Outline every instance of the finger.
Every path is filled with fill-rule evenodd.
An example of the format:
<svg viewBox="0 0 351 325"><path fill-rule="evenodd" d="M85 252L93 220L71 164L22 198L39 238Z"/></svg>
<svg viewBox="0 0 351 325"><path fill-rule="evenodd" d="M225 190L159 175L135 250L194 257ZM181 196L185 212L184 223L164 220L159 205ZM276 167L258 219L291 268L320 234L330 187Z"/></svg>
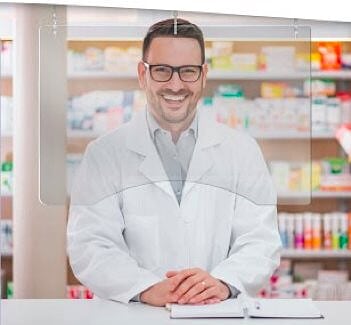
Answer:
<svg viewBox="0 0 351 325"><path fill-rule="evenodd" d="M176 296L177 294L179 298L180 299L186 295L185 299L190 299L196 294L197 294L202 291L209 287L216 286L218 281L217 281L206 272L201 271L197 274L194 275L189 277L181 283L175 292ZM195 294L193 292L189 293L189 291L193 289L194 287L198 285L198 283L201 283L201 291L196 290Z"/></svg>
<svg viewBox="0 0 351 325"><path fill-rule="evenodd" d="M180 298L178 301L178 303L182 304L186 303L191 299L197 295L205 290L206 290L206 283L200 279L201 280L195 279L191 282L196 281L194 285L193 285L187 289L185 288L192 284L189 284L192 278L196 278L194 277L190 277L184 282L183 282L175 293L176 296L178 291L185 290L185 292L183 295L179 296ZM184 285L184 288L181 287Z"/></svg>
<svg viewBox="0 0 351 325"><path fill-rule="evenodd" d="M200 302L196 303L188 303L192 305L207 304L212 304L221 302L221 300L219 298L213 297L212 298L206 299Z"/></svg>
<svg viewBox="0 0 351 325"><path fill-rule="evenodd" d="M166 273L166 277L169 278L174 276L178 274L180 272L178 271L171 270Z"/></svg>
<svg viewBox="0 0 351 325"><path fill-rule="evenodd" d="M188 269L180 271L179 271L177 275L173 276L171 279L171 286L174 288L170 290L175 290L184 280L190 276L194 275L194 274L199 271L195 271L195 269Z"/></svg>
<svg viewBox="0 0 351 325"><path fill-rule="evenodd" d="M191 299L190 298L189 303L194 304L192 303L197 303L204 300L212 298L219 298L218 295L218 291L217 287L213 286L208 288Z"/></svg>
<svg viewBox="0 0 351 325"><path fill-rule="evenodd" d="M204 274L196 274L192 276L190 276L183 281L174 292L179 298L179 299L183 297L190 290L197 285L197 289L199 289L202 291L208 286L204 280L206 278ZM198 284L200 283L200 288L199 288Z"/></svg>
<svg viewBox="0 0 351 325"><path fill-rule="evenodd" d="M201 302L190 304L193 305L205 305L205 301L201 301Z"/></svg>
<svg viewBox="0 0 351 325"><path fill-rule="evenodd" d="M205 300L204 299L204 304L212 304L219 303L221 300L218 298L210 298Z"/></svg>
<svg viewBox="0 0 351 325"><path fill-rule="evenodd" d="M166 297L167 304L168 303L178 303L178 301L177 296L176 298L173 294L169 293L168 293Z"/></svg>

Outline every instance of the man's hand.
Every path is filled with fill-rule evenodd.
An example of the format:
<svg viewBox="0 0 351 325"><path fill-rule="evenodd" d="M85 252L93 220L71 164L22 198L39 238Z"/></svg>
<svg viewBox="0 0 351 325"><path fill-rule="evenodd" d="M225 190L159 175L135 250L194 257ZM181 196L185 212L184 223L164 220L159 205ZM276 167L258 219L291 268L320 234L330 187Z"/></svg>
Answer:
<svg viewBox="0 0 351 325"><path fill-rule="evenodd" d="M176 303L177 301L174 296L172 292L172 291L175 287L173 283L174 280L170 279L166 279L150 287L146 290L141 293L140 296L140 301L154 306L160 306L158 307L165 306L167 302L168 303Z"/></svg>
<svg viewBox="0 0 351 325"><path fill-rule="evenodd" d="M202 304L215 303L227 299L230 295L230 291L227 285L212 276L207 272L199 268L195 268L191 269L187 269L179 271L170 271L166 273L167 278L172 279L172 285L175 289L173 291L172 298L176 300L179 304Z"/></svg>

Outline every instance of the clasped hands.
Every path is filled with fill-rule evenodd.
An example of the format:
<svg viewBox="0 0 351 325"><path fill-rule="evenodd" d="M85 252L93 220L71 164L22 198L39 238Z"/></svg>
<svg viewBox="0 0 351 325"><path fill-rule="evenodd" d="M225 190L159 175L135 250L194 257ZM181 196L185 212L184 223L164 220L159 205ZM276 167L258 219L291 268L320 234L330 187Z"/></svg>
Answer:
<svg viewBox="0 0 351 325"><path fill-rule="evenodd" d="M168 303L189 304L210 304L219 302L226 299L230 296L230 291L227 285L212 276L207 272L199 268L193 268L177 271L168 271L166 274L166 279L152 286L141 293L140 300L145 303L155 306L164 306Z"/></svg>

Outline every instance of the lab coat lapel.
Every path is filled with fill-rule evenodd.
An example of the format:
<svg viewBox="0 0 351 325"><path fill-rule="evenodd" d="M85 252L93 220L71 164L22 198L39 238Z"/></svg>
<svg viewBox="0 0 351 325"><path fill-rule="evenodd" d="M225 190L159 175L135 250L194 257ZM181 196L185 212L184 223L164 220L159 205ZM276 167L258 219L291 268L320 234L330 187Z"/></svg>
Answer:
<svg viewBox="0 0 351 325"><path fill-rule="evenodd" d="M189 168L187 175L187 179L183 189L182 200L188 194L195 184L206 184L206 173L210 170L214 163L211 153L211 148L218 144L222 141L221 129L219 128L219 124L214 121L214 117L211 115L203 112L199 112L198 137L194 151Z"/></svg>
<svg viewBox="0 0 351 325"><path fill-rule="evenodd" d="M154 145L150 137L149 131L146 120L146 110L135 115L130 123L127 141L127 148L145 157L141 163L138 170L152 183L157 186L174 199L174 200L178 206L178 203L168 178L166 174L160 158ZM145 185L144 183L139 185Z"/></svg>

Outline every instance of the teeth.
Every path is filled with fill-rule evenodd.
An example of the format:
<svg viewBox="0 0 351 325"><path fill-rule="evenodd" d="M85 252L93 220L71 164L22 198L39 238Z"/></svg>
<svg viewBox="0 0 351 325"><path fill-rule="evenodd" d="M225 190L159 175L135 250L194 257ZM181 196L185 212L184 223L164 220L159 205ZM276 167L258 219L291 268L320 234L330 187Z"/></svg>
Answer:
<svg viewBox="0 0 351 325"><path fill-rule="evenodd" d="M164 98L168 100L180 101L184 100L185 96L181 96L167 95L163 95Z"/></svg>

